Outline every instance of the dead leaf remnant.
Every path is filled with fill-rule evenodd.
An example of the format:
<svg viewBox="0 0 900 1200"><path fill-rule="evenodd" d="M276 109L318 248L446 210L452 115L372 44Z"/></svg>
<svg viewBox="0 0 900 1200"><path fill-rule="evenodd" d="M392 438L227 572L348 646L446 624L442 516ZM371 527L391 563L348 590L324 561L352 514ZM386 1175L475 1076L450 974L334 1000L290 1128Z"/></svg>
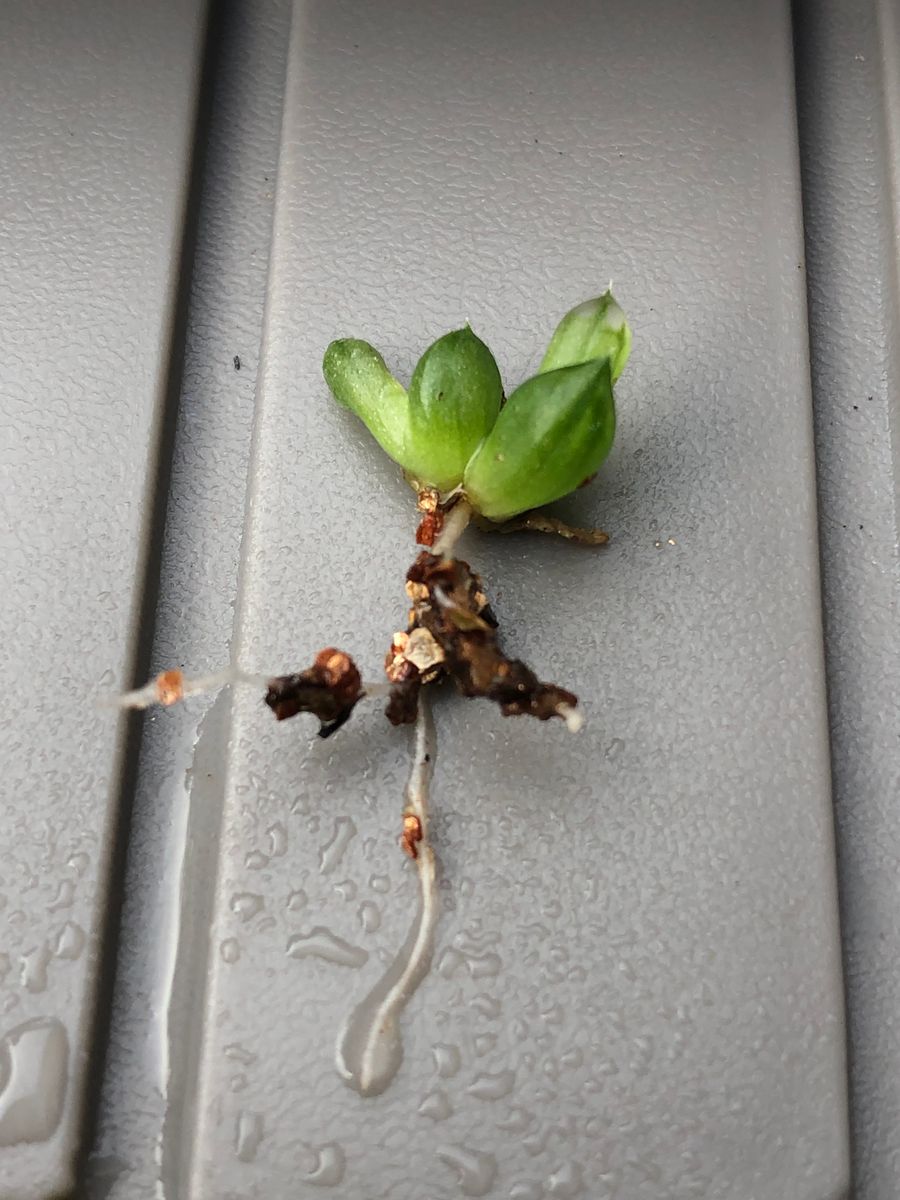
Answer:
<svg viewBox="0 0 900 1200"><path fill-rule="evenodd" d="M364 693L360 674L352 658L343 651L330 647L320 651L311 668L298 673L276 677L268 681L265 701L280 722L302 712L313 713L320 721L319 737L328 738L348 720L355 706Z"/></svg>
<svg viewBox="0 0 900 1200"><path fill-rule="evenodd" d="M387 708L388 719L396 725L415 721L420 686L443 675L449 676L463 696L488 698L499 704L505 716L529 714L541 720L563 717L577 706L577 699L572 693L553 684L543 683L525 663L507 657L499 647L496 618L488 604L480 578L460 559L440 557L423 550L407 574L407 593L412 603L408 630L395 634L387 660L387 674L393 686Z"/></svg>

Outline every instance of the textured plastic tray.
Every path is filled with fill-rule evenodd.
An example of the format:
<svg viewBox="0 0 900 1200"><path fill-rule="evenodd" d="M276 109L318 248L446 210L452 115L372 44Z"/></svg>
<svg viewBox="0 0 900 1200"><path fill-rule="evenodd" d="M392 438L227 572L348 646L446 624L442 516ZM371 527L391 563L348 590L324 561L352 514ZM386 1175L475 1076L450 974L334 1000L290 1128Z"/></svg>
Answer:
<svg viewBox="0 0 900 1200"><path fill-rule="evenodd" d="M188 6L21 8L7 41L4 203L16 220L2 233L7 416L4 683L16 701L3 721L6 936L0 1062L0 1196L46 1197L82 1181L91 1197L291 1197L833 1197L848 1191L847 1088L817 533L821 513L839 827L852 842L843 875L854 1046L855 1135L870 1200L892 1196L889 1118L896 990L880 969L868 912L888 898L866 836L897 837L883 802L897 748L870 744L864 683L889 706L897 629L854 634L854 601L896 578L891 412L893 275L884 275L873 312L831 308L838 281L863 279L841 209L842 145L857 148L855 120L886 93L880 58L888 15L826 5L820 25L798 8L800 137L788 6L636 3L625 22L597 5L452 6L240 3L217 8L206 44L208 113L194 139L204 13ZM335 1070L337 1032L403 943L416 908L416 877L395 846L411 740L370 710L325 744L300 720L277 726L252 693L236 692L146 717L138 746L92 698L164 665L282 670L303 665L321 644L344 644L373 675L403 611L402 575L414 551L409 490L358 425L329 402L318 368L325 343L340 332L370 337L406 375L429 338L468 319L495 349L508 383L526 376L559 312L612 279L636 330L635 354L620 387L618 444L599 480L561 508L613 534L600 553L542 540L465 537L464 551L485 575L510 648L581 695L589 724L578 738L448 696L437 704L439 748L433 795L443 894L434 965L402 1016L403 1066L380 1096L361 1098ZM860 150L874 275L891 227L890 193ZM867 548L836 534L842 495L878 524ZM869 371L865 417L830 433L847 390ZM813 436L804 239L809 249L817 446ZM824 77L834 82L833 111L803 101ZM834 349L835 312L846 321L851 360ZM878 976L878 1012L854 984ZM872 143L893 146L889 120ZM192 169L198 196L184 219Z"/></svg>

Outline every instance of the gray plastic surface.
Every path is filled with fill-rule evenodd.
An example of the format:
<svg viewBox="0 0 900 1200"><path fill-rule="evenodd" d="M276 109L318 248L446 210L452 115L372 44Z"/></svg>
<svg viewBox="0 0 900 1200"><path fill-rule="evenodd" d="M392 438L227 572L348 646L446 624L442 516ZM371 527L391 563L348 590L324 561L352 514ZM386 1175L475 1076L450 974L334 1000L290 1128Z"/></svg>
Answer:
<svg viewBox="0 0 900 1200"><path fill-rule="evenodd" d="M831 0L798 6L799 82L817 443L822 514L821 529L834 780L849 1017L854 1181L859 1200L894 1200L900 1193L900 884L896 865L900 854L900 654L898 522L898 300L896 267L900 170L900 43L897 5Z"/></svg>
<svg viewBox="0 0 900 1200"><path fill-rule="evenodd" d="M582 696L589 724L579 738L447 696L436 705L440 744L432 805L443 879L435 965L403 1015L404 1065L384 1095L364 1101L337 1078L334 1049L339 1026L404 940L415 906L415 876L395 847L410 740L369 709L327 744L301 719L278 726L252 693L238 692L147 717L135 795L109 1040L87 1190L90 1197L429 1197L839 1197L847 1194L846 1088L817 563L816 511L791 33L786 5L636 4L625 22L585 3L566 21L540 3L484 6L469 0L450 9L396 4L230 5L210 48L217 62L191 287L184 383L174 444L153 661L205 671L232 656L252 670L302 666L323 643L346 645L373 676L404 611L402 576L414 551L410 492L357 424L330 404L318 372L322 347L338 332L371 337L406 376L428 339L467 318L495 349L509 384L533 368L557 314L612 279L636 329L636 352L621 385L618 447L595 485L560 507L572 518L603 523L614 539L600 554L542 540L465 537L464 550L485 574L510 648ZM94 561L118 589L139 585L140 527L107 528L123 487L83 460L82 526L104 523L99 561L71 546L53 577L76 580ZM47 1146L0 1148L0 1196L45 1195L64 1184L72 1131L49 1177ZM192 107L188 84L174 121L175 88L140 99L157 160L184 172ZM81 673L108 649L109 630L53 592L43 607L63 620ZM28 710L10 715L5 737L47 754L46 722L63 719L45 684ZM65 832L45 759L20 757L19 807L34 830L37 794L48 793L48 819ZM290 939L322 926L356 949L350 966L286 953ZM154 68L195 77L199 49L171 16ZM845 483L821 428L828 365L816 374L823 511ZM147 504L148 433L126 464L134 514ZM831 319L821 262L812 281L814 351ZM113 747L112 721L76 705L82 736ZM124 685L133 631L123 616L109 687ZM830 630L848 623L825 539ZM855 711L832 657L831 715ZM77 412L110 422L110 405L79 389ZM54 918L22 892L37 945ZM70 814L81 831L109 816L97 802ZM163 173L145 181L145 199L176 195ZM54 957L48 975L51 990L78 964ZM12 970L3 985L19 1007L31 1000ZM32 399L27 355L16 356L17 386ZM140 265L177 250L158 235ZM834 234L807 211L808 242ZM871 964L860 899L858 947ZM60 664L39 645L27 665ZM151 328L150 290L134 318ZM22 303L8 325L21 340ZM45 252L63 270L65 246ZM889 1129L870 1154L886 1156Z"/></svg>
<svg viewBox="0 0 900 1200"><path fill-rule="evenodd" d="M202 673L228 661L238 571L273 208L290 11L288 3L254 3L229 7L228 20L214 24L215 74L191 286L182 402L176 425L152 670L183 661ZM177 1085L168 1079L191 1039L190 1018L202 1013L192 988L175 985L180 925L190 930L192 880L216 869L214 849L194 838L187 853L189 789L198 733L211 703L202 699L148 718L144 731L129 846L116 987L97 1133L88 1169L91 1196L132 1197L150 1195L162 1173L167 1197L181 1194L171 1185L171 1163L181 1120L190 1139L193 1117L181 1108ZM222 764L211 759L207 769L214 774Z"/></svg>
<svg viewBox="0 0 900 1200"><path fill-rule="evenodd" d="M336 1077L333 1046L341 1022L403 940L415 902L415 881L393 846L408 739L389 732L377 711L356 719L339 744L311 743L308 731L274 724L253 694L223 697L200 731L191 788L198 825L221 805L218 875L192 874L191 910L210 905L213 925L182 954L193 995L207 1007L197 1063L182 1059L176 1086L192 1090L195 1133L176 1174L181 1195L318 1194L323 1181L347 1197L539 1193L827 1196L843 1190L846 1168L843 1061L820 628L798 183L787 14L779 5L739 17L704 8L705 43L677 15L646 9L621 28L588 11L564 28L540 5L505 12L466 5L436 29L434 13L399 5L361 16L358 6L309 6L294 13L236 654L252 670L294 665L331 640L349 646L371 673L403 609L401 573L412 554L410 496L358 427L328 404L318 375L320 350L336 331L375 337L403 372L432 334L467 317L495 348L510 380L533 364L555 314L612 274L644 340L622 389L619 447L600 483L568 509L612 526L616 540L602 559L548 543L467 541L486 570L512 647L583 694L591 725L580 742L458 702L443 703L435 798L446 898L435 969L407 1010L405 1067L383 1097L363 1102ZM290 937L321 927L362 949L360 969L286 954ZM323 851L344 821L356 830L337 868ZM362 904L375 905L377 932L360 925ZM418 1111L439 1090L441 1121ZM691 113L716 112L715 138ZM603 38L607 65L600 80L593 49ZM763 353L771 381L758 386Z"/></svg>
<svg viewBox="0 0 900 1200"><path fill-rule="evenodd" d="M2 546L2 736L0 1010L0 1195L16 1200L53 1195L71 1184L86 1078L113 838L119 805L123 722L95 708L98 695L128 677L133 659L171 349L170 344L192 144L204 6L195 2L129 3L41 3L5 5L0 40L0 269L3 431Z"/></svg>

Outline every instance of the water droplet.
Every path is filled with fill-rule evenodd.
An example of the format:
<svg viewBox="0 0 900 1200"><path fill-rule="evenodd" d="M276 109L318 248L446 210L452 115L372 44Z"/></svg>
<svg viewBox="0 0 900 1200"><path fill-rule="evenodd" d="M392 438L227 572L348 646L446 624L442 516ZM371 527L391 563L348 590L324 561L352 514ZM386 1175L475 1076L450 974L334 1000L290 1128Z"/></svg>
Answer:
<svg viewBox="0 0 900 1200"><path fill-rule="evenodd" d="M563 1009L559 1003L553 1003L545 1009L541 1010L541 1017L548 1025L557 1026L562 1023L564 1016Z"/></svg>
<svg viewBox="0 0 900 1200"><path fill-rule="evenodd" d="M268 841L268 849L270 857L282 857L286 852L288 844L288 835L286 827L280 822L275 822L266 830L266 834Z"/></svg>
<svg viewBox="0 0 900 1200"><path fill-rule="evenodd" d="M461 1065L461 1055L458 1046L452 1044L438 1043L432 1049L437 1074L443 1078L453 1078L458 1072Z"/></svg>
<svg viewBox="0 0 900 1200"><path fill-rule="evenodd" d="M269 861L269 856L258 850L248 852L245 856L245 868L252 870L257 870L262 869L268 865Z"/></svg>
<svg viewBox="0 0 900 1200"><path fill-rule="evenodd" d="M241 953L241 949L240 944L236 938L229 938L222 941L220 948L220 954L223 961L229 964L234 964L240 959Z"/></svg>
<svg viewBox="0 0 900 1200"><path fill-rule="evenodd" d="M368 901L364 901L360 906L358 913L359 920L365 932L370 933L377 931L381 924L381 913L378 907L374 902Z"/></svg>
<svg viewBox="0 0 900 1200"><path fill-rule="evenodd" d="M605 751L605 757L611 761L616 759L621 754L625 747L625 742L620 738L617 737L612 739Z"/></svg>
<svg viewBox="0 0 900 1200"><path fill-rule="evenodd" d="M534 1115L518 1105L510 1108L508 1115L501 1121L497 1122L499 1128L505 1131L513 1133L523 1133L534 1123Z"/></svg>
<svg viewBox="0 0 900 1200"><path fill-rule="evenodd" d="M71 906L74 901L75 891L75 887L74 883L71 879L65 878L60 880L54 900L47 907L47 912L55 912Z"/></svg>
<svg viewBox="0 0 900 1200"><path fill-rule="evenodd" d="M579 1048L574 1048L563 1053L560 1058L560 1065L567 1070L574 1070L583 1065L584 1059L583 1053Z"/></svg>
<svg viewBox="0 0 900 1200"><path fill-rule="evenodd" d="M648 1035L635 1037L632 1042L634 1049L633 1068L637 1074L646 1074L650 1066L654 1051L654 1039Z"/></svg>
<svg viewBox="0 0 900 1200"><path fill-rule="evenodd" d="M343 1179L345 1168L345 1156L342 1147L336 1143L329 1143L316 1147L309 1147L314 1157L314 1164L311 1170L304 1173L303 1177L307 1182L317 1186L330 1187L337 1186Z"/></svg>
<svg viewBox="0 0 900 1200"><path fill-rule="evenodd" d="M306 893L303 889L299 888L291 891L287 899L287 907L289 911L295 912L304 908L308 902L308 898Z"/></svg>
<svg viewBox="0 0 900 1200"><path fill-rule="evenodd" d="M45 941L39 946L28 951L21 956L20 963L20 970L21 982L30 993L36 994L45 990L47 985L47 968L51 960L51 949Z"/></svg>
<svg viewBox="0 0 900 1200"><path fill-rule="evenodd" d="M483 955L469 955L466 960L466 968L471 978L478 979L497 976L502 967L502 961L496 953L491 952Z"/></svg>
<svg viewBox="0 0 900 1200"><path fill-rule="evenodd" d="M288 940L286 950L288 955L295 958L317 957L336 965L360 968L368 959L368 953L365 949L352 945L325 927L316 926L309 933L292 935Z"/></svg>
<svg viewBox="0 0 900 1200"><path fill-rule="evenodd" d="M584 1186L582 1169L578 1163L573 1161L568 1161L554 1171L547 1180L547 1189L550 1195L561 1200L572 1200L582 1194Z"/></svg>
<svg viewBox="0 0 900 1200"><path fill-rule="evenodd" d="M441 1121L452 1115L452 1108L446 1093L441 1090L435 1090L428 1093L421 1102L417 1110L420 1115L426 1116L436 1121Z"/></svg>
<svg viewBox="0 0 900 1200"><path fill-rule="evenodd" d="M510 1200L541 1200L544 1194L543 1188L541 1184L527 1181L521 1181L514 1184L511 1188L509 1194Z"/></svg>
<svg viewBox="0 0 900 1200"><path fill-rule="evenodd" d="M449 979L453 977L465 961L464 957L457 948L449 947L444 950L437 964L437 971L444 978Z"/></svg>
<svg viewBox="0 0 900 1200"><path fill-rule="evenodd" d="M72 854L68 860L68 864L79 876L83 876L87 870L90 864L90 859L88 854L84 852L77 852Z"/></svg>
<svg viewBox="0 0 900 1200"><path fill-rule="evenodd" d="M546 1148L549 1137L549 1130L545 1129L523 1138L521 1144L529 1155L536 1156L542 1153Z"/></svg>
<svg viewBox="0 0 900 1200"><path fill-rule="evenodd" d="M86 936L83 930L77 923L67 922L57 933L53 943L53 953L55 957L66 960L74 961L78 959L82 952L86 943Z"/></svg>
<svg viewBox="0 0 900 1200"><path fill-rule="evenodd" d="M632 983L636 981L637 977L634 967L628 960L622 960L617 963L617 968L622 977L628 982Z"/></svg>
<svg viewBox="0 0 900 1200"><path fill-rule="evenodd" d="M24 1023L7 1033L0 1041L0 1079L5 1081L0 1092L0 1146L6 1147L25 1142L42 1142L52 1136L60 1121L68 1075L68 1039L64 1026L56 1018L39 1018Z"/></svg>
<svg viewBox="0 0 900 1200"><path fill-rule="evenodd" d="M350 817L339 817L334 822L332 837L319 849L319 865L321 874L329 874L335 870L342 860L351 840L356 836L357 830L356 825Z"/></svg>
<svg viewBox="0 0 900 1200"><path fill-rule="evenodd" d="M370 877L369 884L370 888L376 892L384 894L388 892L390 887L390 882L388 876L375 874Z"/></svg>
<svg viewBox="0 0 900 1200"><path fill-rule="evenodd" d="M256 1062L258 1056L238 1043L232 1043L224 1046L224 1053L230 1060L238 1062L245 1066L250 1066Z"/></svg>
<svg viewBox="0 0 900 1200"><path fill-rule="evenodd" d="M466 1147L445 1145L437 1147L435 1152L438 1159L455 1170L462 1194L471 1197L482 1197L488 1194L496 1178L497 1172L497 1162L493 1154L472 1150Z"/></svg>
<svg viewBox="0 0 900 1200"><path fill-rule="evenodd" d="M478 1099L495 1100L505 1097L510 1094L515 1084L515 1071L506 1069L495 1073L480 1073L466 1090L468 1094Z"/></svg>
<svg viewBox="0 0 900 1200"><path fill-rule="evenodd" d="M264 1122L261 1114L242 1111L237 1117L234 1146L236 1157L243 1162L252 1162L256 1157L257 1151L264 1135Z"/></svg>
<svg viewBox="0 0 900 1200"><path fill-rule="evenodd" d="M357 885L353 880L347 879L334 884L333 889L340 897L346 901L350 901L356 898L357 892Z"/></svg>
<svg viewBox="0 0 900 1200"><path fill-rule="evenodd" d="M230 903L231 911L237 915L242 922L247 923L264 908L264 898L260 895L247 892L233 894Z"/></svg>
<svg viewBox="0 0 900 1200"><path fill-rule="evenodd" d="M471 1002L473 1008L484 1017L492 1019L497 1018L500 1014L502 1010L502 1005L500 1000L485 993L480 993L473 998Z"/></svg>
<svg viewBox="0 0 900 1200"><path fill-rule="evenodd" d="M482 1056L493 1050L497 1043L497 1035L493 1033L484 1033L475 1036L473 1043L476 1055Z"/></svg>

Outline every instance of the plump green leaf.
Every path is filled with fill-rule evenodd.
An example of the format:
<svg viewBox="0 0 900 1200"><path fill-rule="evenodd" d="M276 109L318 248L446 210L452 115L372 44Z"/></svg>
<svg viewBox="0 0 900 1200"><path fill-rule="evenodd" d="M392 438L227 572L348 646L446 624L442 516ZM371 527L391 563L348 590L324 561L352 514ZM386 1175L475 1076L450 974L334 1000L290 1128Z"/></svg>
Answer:
<svg viewBox="0 0 900 1200"><path fill-rule="evenodd" d="M617 380L625 366L630 353L632 337L624 312L615 301L609 290L601 296L578 305L563 317L554 333L539 369L540 373L586 362L592 359L608 357L611 362L611 375L613 383Z"/></svg>
<svg viewBox="0 0 900 1200"><path fill-rule="evenodd" d="M467 327L444 335L425 351L414 370L409 391L409 413L410 425L409 470L421 481L445 491L461 483L467 462L496 422L502 400L502 380L491 350Z"/></svg>
<svg viewBox="0 0 900 1200"><path fill-rule="evenodd" d="M341 339L332 342L326 350L323 362L324 377L336 400L359 416L388 455L406 468L411 441L408 398L405 389L391 374L379 352L367 342L356 339Z"/></svg>
<svg viewBox="0 0 900 1200"><path fill-rule="evenodd" d="M468 498L478 512L493 520L503 520L524 511L550 503L570 493L597 471L612 446L615 430L615 419L610 358L604 357L538 374L521 385L509 398L492 429L465 469L464 486Z"/></svg>

